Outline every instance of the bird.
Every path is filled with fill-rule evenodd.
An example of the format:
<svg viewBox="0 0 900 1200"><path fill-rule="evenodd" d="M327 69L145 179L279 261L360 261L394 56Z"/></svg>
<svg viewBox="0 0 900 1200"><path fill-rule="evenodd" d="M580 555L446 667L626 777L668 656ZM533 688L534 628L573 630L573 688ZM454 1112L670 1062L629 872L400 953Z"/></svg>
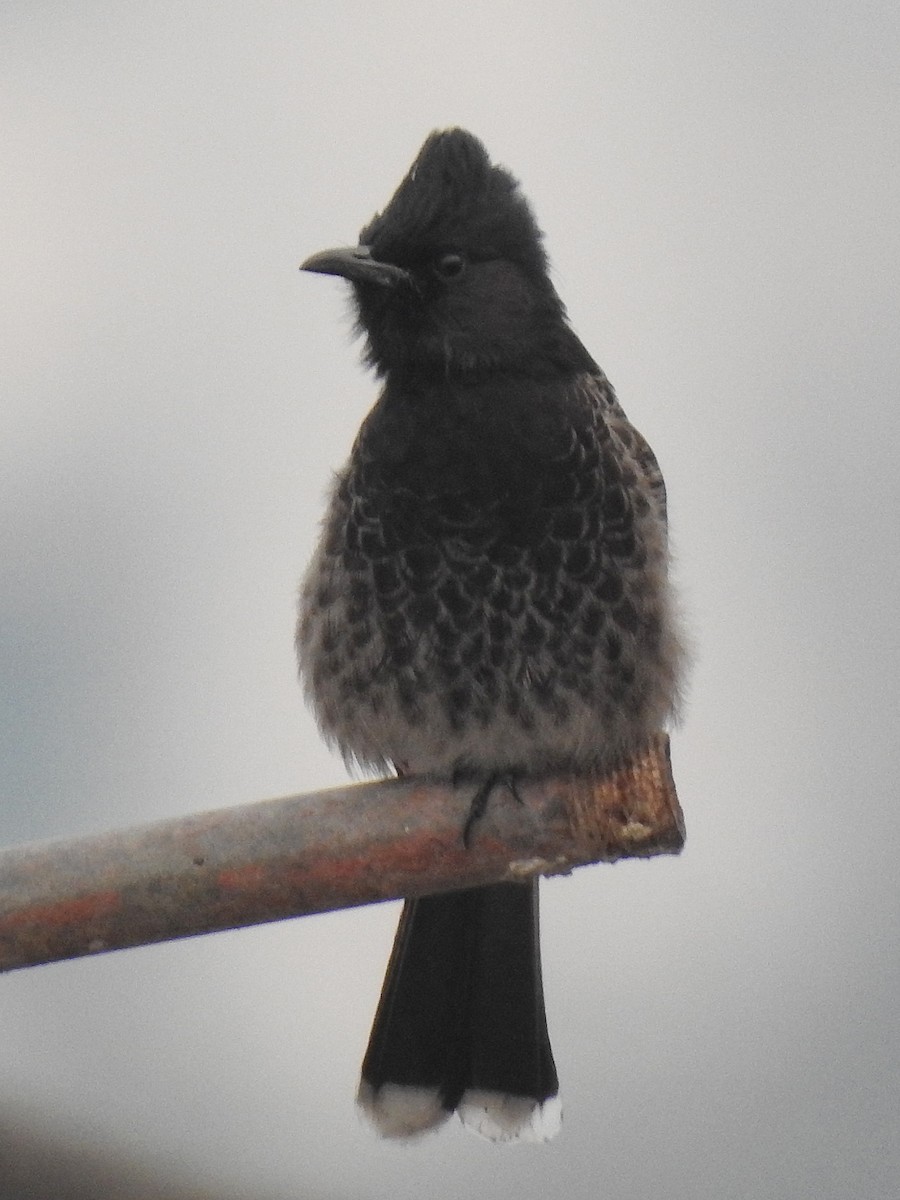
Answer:
<svg viewBox="0 0 900 1200"><path fill-rule="evenodd" d="M360 428L347 463L335 476L318 543L300 589L296 644L302 684L323 736L355 770L424 774L474 788L465 837L477 837L477 817L496 786L555 771L602 772L635 752L678 715L684 662L683 639L670 579L665 485L651 446L626 417L608 380L575 333L551 279L542 233L517 178L468 131L455 127L431 132L390 201L360 232L358 243L312 254L300 269L349 281L366 362L383 384ZM537 881L498 884L405 900L362 1070L357 1101L381 1135L409 1139L441 1125L455 1111L468 1129L496 1142L547 1141L561 1127L558 1078L548 1033L541 975Z"/></svg>

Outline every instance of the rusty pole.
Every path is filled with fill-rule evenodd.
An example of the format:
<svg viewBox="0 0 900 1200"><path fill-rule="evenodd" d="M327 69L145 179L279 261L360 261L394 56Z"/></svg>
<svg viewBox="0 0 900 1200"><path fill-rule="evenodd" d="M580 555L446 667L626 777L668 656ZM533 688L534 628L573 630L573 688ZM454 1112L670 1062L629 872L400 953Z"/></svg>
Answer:
<svg viewBox="0 0 900 1200"><path fill-rule="evenodd" d="M0 971L394 898L567 871L586 863L679 852L685 835L670 766L667 737L661 734L638 756L602 777L557 777L521 781L518 801L499 785L467 848L461 837L472 788L423 778L396 779L259 802L73 841L27 845L0 851Z"/></svg>

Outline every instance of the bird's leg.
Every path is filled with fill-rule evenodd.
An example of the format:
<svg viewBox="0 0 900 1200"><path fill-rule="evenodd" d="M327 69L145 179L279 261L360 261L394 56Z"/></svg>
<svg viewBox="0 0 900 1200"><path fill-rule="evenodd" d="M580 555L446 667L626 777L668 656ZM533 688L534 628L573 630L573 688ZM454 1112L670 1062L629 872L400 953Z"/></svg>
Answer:
<svg viewBox="0 0 900 1200"><path fill-rule="evenodd" d="M515 773L508 771L491 773L481 782L471 800L468 814L463 829L462 841L467 848L471 845L473 830L486 811L491 794L498 785L504 785L508 790L518 805L523 803L518 787L518 777ZM452 777L454 787L469 776L469 772L455 771Z"/></svg>

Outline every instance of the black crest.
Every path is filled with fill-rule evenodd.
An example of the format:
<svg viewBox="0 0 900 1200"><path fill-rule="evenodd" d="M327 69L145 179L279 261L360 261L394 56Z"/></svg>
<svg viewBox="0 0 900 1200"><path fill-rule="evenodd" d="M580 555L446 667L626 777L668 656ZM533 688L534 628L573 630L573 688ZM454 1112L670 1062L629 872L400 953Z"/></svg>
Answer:
<svg viewBox="0 0 900 1200"><path fill-rule="evenodd" d="M386 208L361 231L360 241L370 246L376 258L412 268L439 249L464 249L473 260L505 259L516 263L534 278L545 276L547 263L537 223L516 179L504 168L493 164L480 140L461 128L433 132L426 140L414 162Z"/></svg>

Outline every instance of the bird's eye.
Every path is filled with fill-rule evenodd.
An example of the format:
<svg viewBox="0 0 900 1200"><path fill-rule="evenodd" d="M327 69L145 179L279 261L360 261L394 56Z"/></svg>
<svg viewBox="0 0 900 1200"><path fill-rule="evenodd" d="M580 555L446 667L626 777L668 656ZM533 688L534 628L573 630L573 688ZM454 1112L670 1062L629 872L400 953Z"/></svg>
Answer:
<svg viewBox="0 0 900 1200"><path fill-rule="evenodd" d="M465 271L466 261L462 254L454 252L447 252L438 256L434 262L433 267L436 275L443 280L451 280L457 278Z"/></svg>

